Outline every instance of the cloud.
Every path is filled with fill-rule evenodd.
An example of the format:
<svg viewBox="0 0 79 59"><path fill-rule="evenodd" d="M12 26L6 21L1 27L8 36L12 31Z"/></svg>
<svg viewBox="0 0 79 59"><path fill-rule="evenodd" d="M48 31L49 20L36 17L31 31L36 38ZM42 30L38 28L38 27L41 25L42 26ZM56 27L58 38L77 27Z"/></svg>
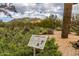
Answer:
<svg viewBox="0 0 79 59"><path fill-rule="evenodd" d="M26 9L25 13L29 13L27 14L31 16L32 15L33 16L34 15L39 16L43 15L41 16L48 16L50 14L55 14L53 13L57 14L58 12L58 14L62 15L63 13L63 6L62 8L63 4L59 3L61 4L57 3L58 4L54 3L37 3L32 5L31 3L29 7L29 5L28 3L27 10ZM25 5L25 4L24 3L24 5ZM62 14L60 14L60 13L61 13Z"/></svg>
<svg viewBox="0 0 79 59"><path fill-rule="evenodd" d="M77 5L73 5L72 14L79 14L79 4L75 4Z"/></svg>
<svg viewBox="0 0 79 59"><path fill-rule="evenodd" d="M55 14L59 17L63 17L63 14L64 10L63 12L64 8L64 4L62 3L14 3L12 4L16 6L15 7L18 12L19 13L14 13L9 11L10 14L13 15L14 18L25 17L39 17L40 18L48 16L51 14ZM79 4L77 4L73 6L73 8L72 13L75 14L79 13L78 9L79 11ZM6 17L6 15L3 15L2 13L2 15ZM2 17L1 15L0 17Z"/></svg>
<svg viewBox="0 0 79 59"><path fill-rule="evenodd" d="M57 14L60 18L62 16L63 12L63 4L61 3L13 3L13 5L14 5L16 10L17 10L18 13L13 12L9 10L7 10L12 16L12 17L16 18L29 17L34 17L32 18L36 17L40 18L44 18L50 15L51 14ZM6 16L6 17L8 16L4 15L2 17ZM0 15L0 17L1 17L1 16Z"/></svg>

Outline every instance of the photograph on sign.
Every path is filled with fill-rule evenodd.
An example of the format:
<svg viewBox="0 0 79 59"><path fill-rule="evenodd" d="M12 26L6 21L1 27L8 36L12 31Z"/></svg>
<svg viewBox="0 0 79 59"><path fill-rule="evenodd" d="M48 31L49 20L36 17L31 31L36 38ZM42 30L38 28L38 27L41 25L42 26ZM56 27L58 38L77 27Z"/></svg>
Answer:
<svg viewBox="0 0 79 59"><path fill-rule="evenodd" d="M44 49L45 44L48 37L47 35L32 35L32 36L28 44L28 46L40 49Z"/></svg>

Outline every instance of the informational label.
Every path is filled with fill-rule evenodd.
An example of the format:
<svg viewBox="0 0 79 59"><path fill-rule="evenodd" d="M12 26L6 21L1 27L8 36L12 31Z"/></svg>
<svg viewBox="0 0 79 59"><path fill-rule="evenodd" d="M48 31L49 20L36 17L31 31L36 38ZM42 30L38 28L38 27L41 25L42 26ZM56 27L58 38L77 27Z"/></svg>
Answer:
<svg viewBox="0 0 79 59"><path fill-rule="evenodd" d="M28 44L28 46L35 48L42 49L44 49L44 47L48 37L47 35L32 35L32 36Z"/></svg>

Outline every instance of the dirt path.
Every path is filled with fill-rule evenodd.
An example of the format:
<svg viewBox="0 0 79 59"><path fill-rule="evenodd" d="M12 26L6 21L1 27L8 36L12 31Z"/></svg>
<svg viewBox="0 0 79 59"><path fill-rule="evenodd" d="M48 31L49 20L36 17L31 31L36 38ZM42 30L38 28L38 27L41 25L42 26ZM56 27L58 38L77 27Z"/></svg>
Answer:
<svg viewBox="0 0 79 59"><path fill-rule="evenodd" d="M55 37L56 41L57 45L58 43L59 49L62 53L64 57L65 56L75 56L79 55L79 50L75 50L72 46L73 45L69 42L73 42L79 40L79 36L77 36L73 33L69 34L69 38L65 39L62 39L61 36L61 31L54 31L54 35L53 36Z"/></svg>

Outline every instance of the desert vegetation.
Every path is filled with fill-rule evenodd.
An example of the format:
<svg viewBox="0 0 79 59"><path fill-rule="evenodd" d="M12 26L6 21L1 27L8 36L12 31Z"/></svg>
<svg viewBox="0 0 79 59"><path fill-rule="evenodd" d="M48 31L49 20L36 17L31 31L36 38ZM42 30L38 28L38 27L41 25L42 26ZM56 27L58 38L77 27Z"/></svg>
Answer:
<svg viewBox="0 0 79 59"><path fill-rule="evenodd" d="M0 55L3 56L32 56L33 54L33 49L32 48L27 46L28 43L30 38L32 35L33 34L38 34L38 35L42 34L47 35L45 34L50 34L50 31L52 32L54 31L49 30L52 29L53 25L52 21L53 22L51 19L42 20L40 23L31 23L31 21L27 19L21 19L23 20L16 19L18 20L13 20L9 22L4 22L0 21ZM58 56L63 54L59 51L58 50L58 46L55 42L55 38L51 38L51 40L47 39L49 40L46 42L45 48L46 49L42 50L37 49L36 51L36 55L40 56L44 56L43 55L45 56L47 55L54 56ZM57 23L56 27L59 27L60 25L61 24ZM52 34L54 33L51 33L51 35Z"/></svg>
<svg viewBox="0 0 79 59"><path fill-rule="evenodd" d="M33 34L35 34L42 35L40 34L45 35L54 35L53 31L55 30L60 31L61 31L62 27L62 20L57 18L54 20L52 19L54 18L48 17L48 18L41 20L41 18L39 23L37 20L38 20L37 18L35 19L34 20L38 22L33 23L33 19L32 21L32 23L30 19L29 21L29 18L20 19L9 21L11 22L6 22L0 21L0 55L2 56L6 55L5 56L9 55L7 56L14 56L12 55L17 56L15 55L20 56L29 56L33 55L33 50L32 48L27 46L28 43L30 38L32 35ZM46 55L54 56L58 56L62 55L61 51L58 51L58 46L55 41L55 40L54 36L53 38L50 39L49 37L46 43L45 48L46 49L42 50L37 49L36 51L36 55L39 56L48 56ZM78 17L79 17L78 15L74 16L76 17L76 21L73 16L72 18L70 32L75 32L78 36L79 34L79 22Z"/></svg>

